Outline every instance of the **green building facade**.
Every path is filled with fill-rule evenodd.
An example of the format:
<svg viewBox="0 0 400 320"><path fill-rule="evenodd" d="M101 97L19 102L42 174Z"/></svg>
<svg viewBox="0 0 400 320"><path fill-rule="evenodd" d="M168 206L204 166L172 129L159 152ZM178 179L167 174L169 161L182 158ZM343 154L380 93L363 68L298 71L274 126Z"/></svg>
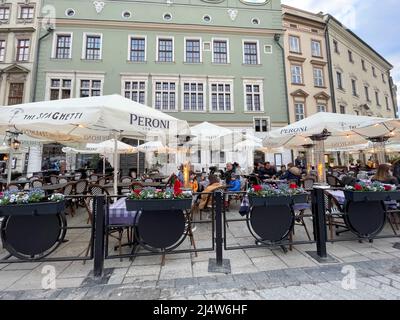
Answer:
<svg viewBox="0 0 400 320"><path fill-rule="evenodd" d="M261 138L273 127L280 127L288 124L288 115L284 73L281 1L275 0L151 0L141 1L43 0L41 22L49 27L41 29L38 56L38 75L35 87L35 101L66 98L113 94L117 93L195 124L206 121L237 130L250 130Z"/></svg>

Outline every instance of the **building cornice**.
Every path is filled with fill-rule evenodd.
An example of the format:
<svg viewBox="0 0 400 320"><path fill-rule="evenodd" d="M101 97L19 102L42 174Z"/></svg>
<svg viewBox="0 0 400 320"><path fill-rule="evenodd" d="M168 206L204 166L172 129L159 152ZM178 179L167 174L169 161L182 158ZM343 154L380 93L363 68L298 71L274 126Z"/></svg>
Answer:
<svg viewBox="0 0 400 320"><path fill-rule="evenodd" d="M32 33L36 31L37 30L33 27L14 27L10 28L0 28L0 33L12 33L10 32L17 33L22 33L27 32Z"/></svg>
<svg viewBox="0 0 400 320"><path fill-rule="evenodd" d="M312 65L325 66L327 65L327 62L326 61L316 60L311 60L310 62Z"/></svg>
<svg viewBox="0 0 400 320"><path fill-rule="evenodd" d="M172 24L156 23L130 22L95 20L80 20L76 19L72 20L68 19L57 19L56 23L58 27L67 27L98 28L100 29L105 28L109 28L131 30L153 30L167 32L182 32L215 33L238 34L244 34L248 36L255 35L253 36L267 35L272 36L276 34L284 34L284 29L268 29L254 28L232 27L215 26Z"/></svg>
<svg viewBox="0 0 400 320"><path fill-rule="evenodd" d="M288 56L287 58L289 61L303 63L306 61L306 58L302 57L294 56Z"/></svg>

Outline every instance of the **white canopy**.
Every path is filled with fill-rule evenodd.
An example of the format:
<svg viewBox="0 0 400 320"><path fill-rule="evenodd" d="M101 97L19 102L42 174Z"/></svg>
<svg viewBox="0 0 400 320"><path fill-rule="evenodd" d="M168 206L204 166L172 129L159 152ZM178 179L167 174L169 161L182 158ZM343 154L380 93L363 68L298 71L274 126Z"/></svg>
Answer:
<svg viewBox="0 0 400 320"><path fill-rule="evenodd" d="M3 107L0 116L0 134L11 128L19 130L29 136L60 142L82 141L92 143L104 141L110 139L111 132L118 132L124 136L154 134L167 135L173 136L190 133L186 121L179 120L162 112L117 95L38 102Z"/></svg>
<svg viewBox="0 0 400 320"><path fill-rule="evenodd" d="M69 147L65 147L61 150L66 153L85 154L115 154L115 138L98 144L87 144L85 149L78 149ZM116 151L120 154L130 154L138 152L137 148L131 146L120 141L116 141L117 143L117 149Z"/></svg>
<svg viewBox="0 0 400 320"><path fill-rule="evenodd" d="M161 112L118 95L104 96L39 102L3 107L0 116L0 135L10 129L19 131L29 136L65 143L74 142L99 142L120 136L144 136L148 134L173 138L182 135L190 134L189 128L186 121L179 120ZM118 159L117 154L114 158L114 183L116 192L117 183ZM115 151L118 145L115 141Z"/></svg>
<svg viewBox="0 0 400 320"><path fill-rule="evenodd" d="M338 148L362 144L368 141L369 138L386 136L396 138L399 134L398 130L400 127L400 120L342 114L330 113L317 113L309 117L285 127L271 131L264 140L264 146L273 148L283 146L290 148L297 148L307 144L312 144L310 137L321 134L326 131L332 135L326 140L325 145L328 148Z"/></svg>

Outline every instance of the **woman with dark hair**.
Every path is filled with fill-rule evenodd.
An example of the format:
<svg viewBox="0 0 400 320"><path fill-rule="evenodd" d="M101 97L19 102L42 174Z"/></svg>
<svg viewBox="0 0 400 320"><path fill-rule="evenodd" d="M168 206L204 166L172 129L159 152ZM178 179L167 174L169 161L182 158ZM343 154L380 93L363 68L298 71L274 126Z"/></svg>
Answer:
<svg viewBox="0 0 400 320"><path fill-rule="evenodd" d="M378 168L377 173L372 177L371 181L373 182L377 181L386 184L398 185L399 184L399 180L391 174L390 170L391 168L391 166L387 164L380 164Z"/></svg>

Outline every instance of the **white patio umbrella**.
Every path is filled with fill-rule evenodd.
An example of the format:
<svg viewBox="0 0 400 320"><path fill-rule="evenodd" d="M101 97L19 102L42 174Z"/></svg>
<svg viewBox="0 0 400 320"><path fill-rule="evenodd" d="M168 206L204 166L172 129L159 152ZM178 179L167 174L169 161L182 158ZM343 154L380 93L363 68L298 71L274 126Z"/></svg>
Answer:
<svg viewBox="0 0 400 320"><path fill-rule="evenodd" d="M8 130L16 130L32 137L55 141L62 143L77 142L86 142L90 143L106 141L112 138L116 139L122 136L144 137L149 133L172 139L179 135L188 134L190 130L186 121L179 120L162 112L117 95L106 96L48 101L23 104L13 106L3 107L0 116L0 135ZM117 154L114 158L114 191L117 192L118 172ZM115 151L117 148L117 140L115 140Z"/></svg>
<svg viewBox="0 0 400 320"><path fill-rule="evenodd" d="M325 181L325 170L323 170L323 156L326 148L341 148L365 143L369 141L378 142L387 140L387 139L399 137L400 122L395 119L389 119L331 113L317 113L307 118L280 129L273 130L268 134L264 141L264 146L269 147L278 147L282 146L290 148L298 148L304 145L309 145L315 143L318 167L321 180Z"/></svg>
<svg viewBox="0 0 400 320"><path fill-rule="evenodd" d="M70 154L99 154L104 155L127 154L133 154L138 152L137 148L131 146L115 139L111 139L97 144L86 144L86 149L78 149L69 147L65 147L61 150L65 153ZM103 176L105 173L105 165L106 157L103 157ZM114 147L116 142L116 148Z"/></svg>

